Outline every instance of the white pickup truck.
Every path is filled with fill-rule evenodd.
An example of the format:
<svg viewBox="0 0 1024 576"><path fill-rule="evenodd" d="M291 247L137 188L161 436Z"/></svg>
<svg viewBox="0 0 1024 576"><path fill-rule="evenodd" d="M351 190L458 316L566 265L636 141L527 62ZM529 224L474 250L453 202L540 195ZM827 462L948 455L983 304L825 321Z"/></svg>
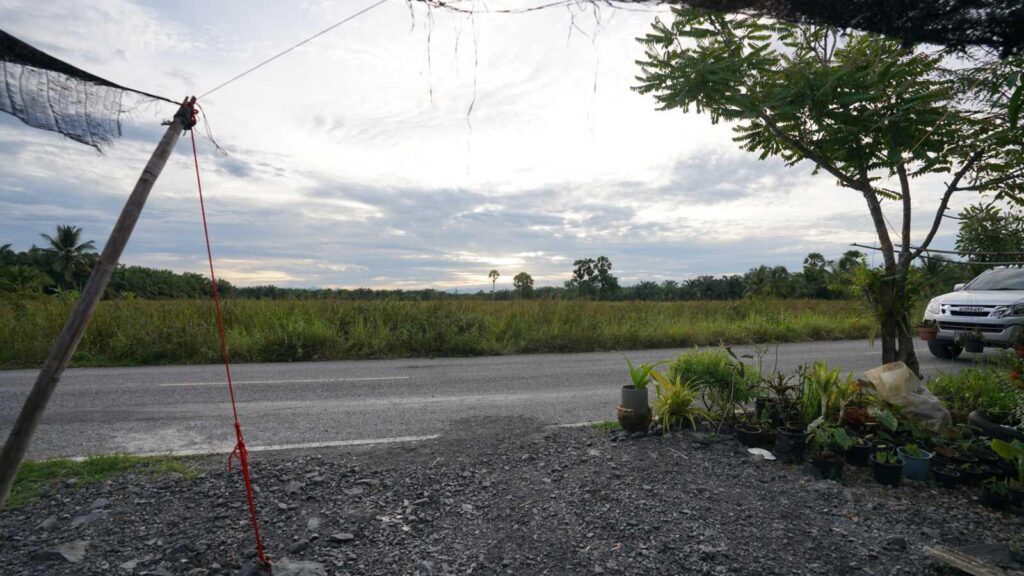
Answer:
<svg viewBox="0 0 1024 576"><path fill-rule="evenodd" d="M1015 267L1011 268L995 268L984 272L966 284L957 284L953 292L931 299L924 315L924 321L934 321L938 327L937 338L928 341L929 351L938 358L947 359L956 358L963 351L965 343L979 351L985 347L1010 347L1018 342L1024 327L1024 268Z"/></svg>

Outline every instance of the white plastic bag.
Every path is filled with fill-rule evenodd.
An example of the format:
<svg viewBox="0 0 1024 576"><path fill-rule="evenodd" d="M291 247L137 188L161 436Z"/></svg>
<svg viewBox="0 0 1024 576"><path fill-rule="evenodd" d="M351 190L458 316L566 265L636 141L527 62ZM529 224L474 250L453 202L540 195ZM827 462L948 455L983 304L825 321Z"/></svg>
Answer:
<svg viewBox="0 0 1024 576"><path fill-rule="evenodd" d="M938 398L932 394L921 380L902 362L893 362L864 372L863 380L871 384L878 398L901 408L904 415L912 418L923 426L940 432L952 426L951 415Z"/></svg>

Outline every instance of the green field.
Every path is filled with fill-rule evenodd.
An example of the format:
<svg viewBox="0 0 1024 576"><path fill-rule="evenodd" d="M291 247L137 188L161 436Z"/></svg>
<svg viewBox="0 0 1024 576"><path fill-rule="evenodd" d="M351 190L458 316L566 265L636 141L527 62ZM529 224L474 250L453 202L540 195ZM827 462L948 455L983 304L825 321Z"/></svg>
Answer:
<svg viewBox="0 0 1024 576"><path fill-rule="evenodd" d="M855 301L765 300L674 302L517 301L507 302L467 301L308 301L230 300L225 303L225 316L232 359L239 362L255 362L476 355L642 349L725 343L788 342L867 337L873 321L864 304ZM212 302L192 300L146 301L102 301L72 363L79 366L215 363L219 357ZM0 368L38 367L42 362L72 306L55 298L12 305L0 303Z"/></svg>

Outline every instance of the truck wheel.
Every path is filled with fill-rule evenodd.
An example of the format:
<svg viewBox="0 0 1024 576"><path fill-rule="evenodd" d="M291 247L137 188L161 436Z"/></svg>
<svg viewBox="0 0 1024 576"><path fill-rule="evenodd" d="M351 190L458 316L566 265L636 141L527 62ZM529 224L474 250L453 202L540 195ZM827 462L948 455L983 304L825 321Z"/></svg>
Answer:
<svg viewBox="0 0 1024 576"><path fill-rule="evenodd" d="M928 346L929 350L933 356L940 359L951 360L957 358L961 353L963 349L962 346L952 342L937 340L928 340Z"/></svg>

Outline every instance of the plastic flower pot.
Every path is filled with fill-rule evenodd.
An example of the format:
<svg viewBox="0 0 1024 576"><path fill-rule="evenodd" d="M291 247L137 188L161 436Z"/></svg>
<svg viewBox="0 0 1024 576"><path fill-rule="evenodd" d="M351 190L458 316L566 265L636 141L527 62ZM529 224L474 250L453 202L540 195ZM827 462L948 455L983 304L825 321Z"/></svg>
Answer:
<svg viewBox="0 0 1024 576"><path fill-rule="evenodd" d="M652 415L650 411L638 413L632 410L627 409L620 405L617 408L617 419L621 427L628 432L640 432L647 431L652 420Z"/></svg>
<svg viewBox="0 0 1024 576"><path fill-rule="evenodd" d="M872 446L869 444L859 445L854 443L846 453L846 462L851 465L860 467L867 466L869 457L872 451Z"/></svg>
<svg viewBox="0 0 1024 576"><path fill-rule="evenodd" d="M955 469L947 467L937 467L933 469L932 473L937 481L944 487L948 489L956 488L961 482L961 473Z"/></svg>
<svg viewBox="0 0 1024 576"><path fill-rule="evenodd" d="M792 463L798 463L803 461L807 435L802 429L784 426L776 429L776 434L773 452L781 461Z"/></svg>
<svg viewBox="0 0 1024 576"><path fill-rule="evenodd" d="M816 457L812 460L812 464L818 469L822 479L827 480L832 480L837 481L841 479L844 465L844 460L842 455L831 454L827 456L820 456Z"/></svg>
<svg viewBox="0 0 1024 576"><path fill-rule="evenodd" d="M903 473L909 479L917 481L926 481L929 476L929 471L930 461L933 455L931 452L921 450L923 456L919 457L912 456L905 451L903 446L896 449L899 456L903 461Z"/></svg>
<svg viewBox="0 0 1024 576"><path fill-rule="evenodd" d="M984 485L982 488L981 498L980 499L982 503L992 509L1001 510L1006 508L1010 501L1010 495L1005 491L1001 493L993 491L989 485Z"/></svg>
<svg viewBox="0 0 1024 576"><path fill-rule="evenodd" d="M748 447L756 447L760 446L762 439L762 428L743 423L740 423L736 425L735 429L737 437L741 444Z"/></svg>
<svg viewBox="0 0 1024 576"><path fill-rule="evenodd" d="M634 385L627 385L622 387L621 396L621 404L622 408L629 410L638 414L649 413L650 409L648 398L648 390L646 387L642 389L636 389Z"/></svg>
<svg viewBox="0 0 1024 576"><path fill-rule="evenodd" d="M874 479L880 484L893 487L899 487L903 474L903 462L901 461L895 464L881 463L877 460L875 455L872 455L870 459Z"/></svg>

